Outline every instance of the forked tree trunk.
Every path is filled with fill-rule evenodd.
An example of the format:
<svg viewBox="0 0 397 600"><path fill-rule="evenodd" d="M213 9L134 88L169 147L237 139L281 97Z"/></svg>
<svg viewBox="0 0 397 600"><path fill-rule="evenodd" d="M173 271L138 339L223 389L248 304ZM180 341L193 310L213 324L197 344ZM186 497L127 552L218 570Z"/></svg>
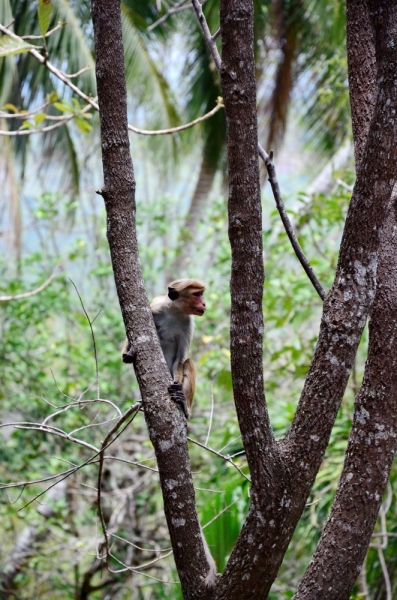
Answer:
<svg viewBox="0 0 397 600"><path fill-rule="evenodd" d="M396 211L392 195L390 196L385 225L381 234L377 275L376 293L370 323L369 347L363 383L355 401L354 417L343 469L334 503L316 551L296 593L295 600L348 600L363 563L388 480L397 445L397 346L395 336L397 325L397 242L395 235L397 224ZM374 151L369 133L371 118L382 119L375 112L381 103L393 104L395 113L397 106L394 84L396 75L395 66L397 55L393 42L397 35L397 2L369 2L368 6L361 0L347 0L347 37L350 93L354 138L357 177L365 171L368 154ZM388 22L386 36L380 39L378 33L383 20ZM378 59L383 53L387 56L386 62ZM389 80L384 90L382 78Z"/></svg>
<svg viewBox="0 0 397 600"><path fill-rule="evenodd" d="M397 47L396 43L397 0L368 0L375 37L377 74L377 101L345 226L335 281L325 301L318 342L292 426L285 439L276 443L270 426L263 389L262 346L263 324L262 314L263 270L261 209L259 183L255 72L253 50L253 0L220 0L222 48L221 78L228 132L229 205L229 237L232 248L231 309L231 357L234 400L252 479L250 510L224 573L210 588L203 585L210 565L202 539L194 502L194 492L186 441L186 424L180 412L169 401L166 390L169 377L160 351L143 284L136 244L134 182L128 142L125 85L118 0L93 0L93 11L105 186L102 191L107 212L109 242L117 290L129 340L136 349L136 370L150 436L157 456L166 517L185 599L248 600L266 598L318 472L343 395L365 322L372 309L371 336L368 365L359 398L340 491L344 505L333 505L341 521L330 521L318 550L297 594L297 598L347 599L362 561L394 453L395 425L395 316L394 256L390 233L391 219L384 230L378 277L382 277L383 289L376 289L379 246L394 183L397 154L397 130L395 120L395 84L397 77ZM362 439L367 443L365 455L362 450Z"/></svg>

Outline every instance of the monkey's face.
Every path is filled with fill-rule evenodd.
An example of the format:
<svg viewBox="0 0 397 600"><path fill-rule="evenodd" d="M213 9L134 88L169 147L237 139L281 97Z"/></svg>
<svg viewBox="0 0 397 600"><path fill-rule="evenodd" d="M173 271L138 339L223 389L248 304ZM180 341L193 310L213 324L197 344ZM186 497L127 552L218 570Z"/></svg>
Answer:
<svg viewBox="0 0 397 600"><path fill-rule="evenodd" d="M183 295L181 292L177 301L182 312L187 315L202 316L206 309L206 304L203 298L204 290L195 288L191 288L184 291Z"/></svg>
<svg viewBox="0 0 397 600"><path fill-rule="evenodd" d="M203 297L204 291L202 290L198 290L200 291L192 291L191 296L191 301L192 311L195 311L190 314L192 314L198 316L202 316L204 313L206 309L206 304Z"/></svg>

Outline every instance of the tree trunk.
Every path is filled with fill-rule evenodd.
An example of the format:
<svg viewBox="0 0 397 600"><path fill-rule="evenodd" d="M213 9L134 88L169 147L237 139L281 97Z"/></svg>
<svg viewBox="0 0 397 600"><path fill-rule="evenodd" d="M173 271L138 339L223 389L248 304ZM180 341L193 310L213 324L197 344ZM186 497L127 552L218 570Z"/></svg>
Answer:
<svg viewBox="0 0 397 600"><path fill-rule="evenodd" d="M167 386L172 382L159 344L144 285L139 259L136 235L135 216L136 212L134 171L129 149L126 88L119 0L92 0L92 17L94 29L98 99L100 112L102 157L104 176L104 186L100 193L104 198L107 217L107 233L117 292L128 338L136 352L135 370L141 392L144 411L150 437L156 453L164 502L164 507L176 564L185 598L206 598L210 593L205 585L205 581L212 568L200 527L195 506L195 497L187 446L186 420L176 405L172 403L167 392Z"/></svg>
<svg viewBox="0 0 397 600"><path fill-rule="evenodd" d="M397 325L397 247L395 232L397 224L395 203L391 202L388 209L380 247L376 294L370 322L369 348L363 383L356 399L353 423L343 469L334 503L316 551L296 594L295 599L348 600L364 560L396 451L397 427L397 349L395 341L395 332ZM397 32L397 2L365 2L361 0L348 0L347 9L349 80L357 175L365 171L367 155L372 149L367 141L371 119L382 101L396 105L395 94L388 95L380 78L388 78L389 91L396 76L394 66L387 63L396 60L396 50L390 55L387 51ZM379 39L379 28L387 21L385 38ZM386 62L378 60L381 53L386 53ZM371 18L375 34L375 39L371 26Z"/></svg>

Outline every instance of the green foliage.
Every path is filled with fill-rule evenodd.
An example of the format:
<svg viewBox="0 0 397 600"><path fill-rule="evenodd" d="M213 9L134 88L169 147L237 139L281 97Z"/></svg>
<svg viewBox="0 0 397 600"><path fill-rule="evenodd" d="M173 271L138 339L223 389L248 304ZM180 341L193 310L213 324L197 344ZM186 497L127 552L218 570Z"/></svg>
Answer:
<svg viewBox="0 0 397 600"><path fill-rule="evenodd" d="M38 5L38 18L40 30L41 34L44 38L49 28L53 11L53 6L51 0L39 0Z"/></svg>
<svg viewBox="0 0 397 600"><path fill-rule="evenodd" d="M34 46L22 40L16 40L10 37L6 36L2 36L0 39L0 57L5 57L7 56L29 52L30 49L34 48Z"/></svg>

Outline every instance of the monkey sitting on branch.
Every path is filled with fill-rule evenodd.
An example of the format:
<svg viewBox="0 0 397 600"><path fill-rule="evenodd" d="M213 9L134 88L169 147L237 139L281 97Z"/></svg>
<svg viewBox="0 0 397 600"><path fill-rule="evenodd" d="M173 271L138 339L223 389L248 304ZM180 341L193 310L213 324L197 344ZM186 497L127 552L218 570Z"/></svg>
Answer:
<svg viewBox="0 0 397 600"><path fill-rule="evenodd" d="M168 389L171 399L180 405L187 419L191 417L191 411L194 397L196 380L196 370L193 362L188 356L190 346L192 341L194 329L194 321L193 316L202 316L207 308L203 298L205 286L201 281L194 279L180 279L172 282L168 285L168 296L161 296L154 298L150 306L153 316L160 344L168 367L174 382ZM134 363L136 351L127 339L122 352L122 360L126 363Z"/></svg>

